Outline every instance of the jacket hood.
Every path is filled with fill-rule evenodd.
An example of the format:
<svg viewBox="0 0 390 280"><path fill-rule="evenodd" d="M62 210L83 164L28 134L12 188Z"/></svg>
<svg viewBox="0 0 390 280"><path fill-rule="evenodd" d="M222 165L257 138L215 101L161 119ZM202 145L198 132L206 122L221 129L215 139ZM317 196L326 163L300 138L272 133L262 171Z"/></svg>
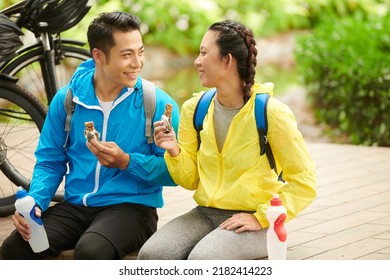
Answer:
<svg viewBox="0 0 390 280"><path fill-rule="evenodd" d="M270 82L265 82L267 83L258 84L260 83L254 84L254 85L252 89L252 93L267 93L272 96L273 95L274 83Z"/></svg>
<svg viewBox="0 0 390 280"><path fill-rule="evenodd" d="M93 78L95 71L95 63L93 59L91 58L81 63L76 70L73 75L70 82L72 88L76 93L82 87L89 86L93 86Z"/></svg>
<svg viewBox="0 0 390 280"><path fill-rule="evenodd" d="M94 86L93 81L95 70L95 63L93 59L88 59L80 64L74 73L71 79L70 83L70 87L75 98L80 100L84 103L89 104L93 104L97 102L96 97L86 93L94 92Z"/></svg>

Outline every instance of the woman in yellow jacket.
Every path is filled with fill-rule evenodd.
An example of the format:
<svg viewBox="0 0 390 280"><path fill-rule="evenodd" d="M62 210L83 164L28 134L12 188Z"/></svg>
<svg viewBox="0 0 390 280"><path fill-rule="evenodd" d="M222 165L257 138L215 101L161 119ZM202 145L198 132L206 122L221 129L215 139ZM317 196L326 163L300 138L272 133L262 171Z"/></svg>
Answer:
<svg viewBox="0 0 390 280"><path fill-rule="evenodd" d="M259 84L254 83L257 52L253 32L239 22L223 21L212 24L202 40L199 55L194 63L198 70L202 86L211 88L216 87L217 91L210 105L200 134L201 144L198 151L197 133L193 126L194 111L201 95L197 95L184 103L182 109L177 142L175 132L163 133L166 128L163 122L156 122L154 135L156 144L166 150L165 157L170 174L176 183L189 190L195 190L194 199L199 206L189 212L172 220L156 232L145 244L139 253L139 259L255 259L267 257L266 234L269 225L265 213L273 194L278 193L287 209L287 221L292 219L312 202L316 196L315 168L293 114L286 105L274 98L270 98L267 106L268 136L278 169L283 171L284 182L278 180L278 176L270 167L266 155L260 156L260 147L254 110L255 93L266 92L272 95L273 83Z"/></svg>

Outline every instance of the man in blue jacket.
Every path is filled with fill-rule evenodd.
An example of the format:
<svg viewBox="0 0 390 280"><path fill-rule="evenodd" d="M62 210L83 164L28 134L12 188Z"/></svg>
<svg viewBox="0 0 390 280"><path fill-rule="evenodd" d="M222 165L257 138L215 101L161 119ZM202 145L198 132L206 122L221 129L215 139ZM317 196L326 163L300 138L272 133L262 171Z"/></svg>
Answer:
<svg viewBox="0 0 390 280"><path fill-rule="evenodd" d="M16 229L4 242L2 247L4 259L41 259L58 254L62 251L74 248L74 259L120 259L133 250L139 249L148 238L156 231L158 218L156 208L163 206L162 186L175 185L168 171L163 158L164 150L148 142L145 136L145 116L143 98L143 84L139 75L144 63L144 47L140 30L140 20L135 16L121 12L101 13L88 27L88 40L93 58L81 64L67 86L59 90L51 102L35 155L37 160L32 179L29 194L35 198L37 205L35 213L42 216L50 245L49 249L40 253L33 253L27 241L30 237L30 228L26 220L16 212L13 218ZM168 94L156 87L156 109L153 122L160 119L168 102L173 105L172 125L176 132L179 120L179 110L177 104ZM73 94L73 100L76 104L71 123L71 128L68 141L64 130L66 115L64 100L69 87ZM93 121L96 129L100 135L100 141L95 138L87 142L84 133L84 122ZM51 200L62 180L65 175L65 200L53 206L49 206Z"/></svg>

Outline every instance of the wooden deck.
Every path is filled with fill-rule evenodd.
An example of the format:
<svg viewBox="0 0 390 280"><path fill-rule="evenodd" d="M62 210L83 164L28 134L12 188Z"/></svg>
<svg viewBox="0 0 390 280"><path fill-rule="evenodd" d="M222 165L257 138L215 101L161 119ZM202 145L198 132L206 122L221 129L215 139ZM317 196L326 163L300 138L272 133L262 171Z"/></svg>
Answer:
<svg viewBox="0 0 390 280"><path fill-rule="evenodd" d="M352 260L356 259L369 260L390 260L390 148L381 148L308 142L308 147L316 164L318 183L318 195L316 200L295 219L286 225L288 232L288 248L287 259L294 260L314 259L319 260ZM192 199L192 192L179 188L168 188L164 189L165 207L159 210L160 221L159 226L192 208L195 204ZM9 233L13 227L10 217L0 219L0 247L3 240Z"/></svg>

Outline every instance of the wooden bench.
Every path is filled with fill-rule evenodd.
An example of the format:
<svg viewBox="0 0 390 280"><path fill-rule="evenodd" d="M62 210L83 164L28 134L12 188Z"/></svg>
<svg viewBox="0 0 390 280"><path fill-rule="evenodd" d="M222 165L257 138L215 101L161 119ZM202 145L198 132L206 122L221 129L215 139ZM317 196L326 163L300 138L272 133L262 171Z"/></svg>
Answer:
<svg viewBox="0 0 390 280"><path fill-rule="evenodd" d="M68 250L64 251L56 257L49 258L49 259L54 260L73 260L73 250ZM136 260L138 255L138 250L137 250L130 253L123 258L123 260ZM0 256L1 258L1 254Z"/></svg>

